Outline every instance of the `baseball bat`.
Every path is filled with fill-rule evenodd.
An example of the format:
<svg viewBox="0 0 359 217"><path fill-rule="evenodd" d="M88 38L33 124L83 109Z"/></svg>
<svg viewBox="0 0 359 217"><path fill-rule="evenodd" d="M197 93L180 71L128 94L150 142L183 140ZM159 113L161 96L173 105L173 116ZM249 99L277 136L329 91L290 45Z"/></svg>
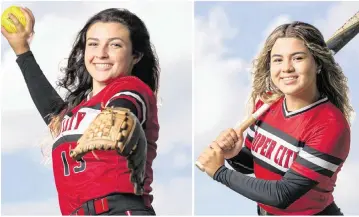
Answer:
<svg viewBox="0 0 359 217"><path fill-rule="evenodd" d="M359 12L358 12L353 16L341 27L328 39L326 43L328 47L332 52L334 55L338 52L351 40L359 33ZM242 131L240 132L244 132L244 130L250 127L265 111L269 109L271 105L279 99L279 98L275 99L272 99L270 103L266 103L264 104L255 112L247 119L242 123L241 123L239 127ZM204 168L202 164L200 162L196 161L195 165L203 172L204 172ZM241 150L239 149L238 153Z"/></svg>

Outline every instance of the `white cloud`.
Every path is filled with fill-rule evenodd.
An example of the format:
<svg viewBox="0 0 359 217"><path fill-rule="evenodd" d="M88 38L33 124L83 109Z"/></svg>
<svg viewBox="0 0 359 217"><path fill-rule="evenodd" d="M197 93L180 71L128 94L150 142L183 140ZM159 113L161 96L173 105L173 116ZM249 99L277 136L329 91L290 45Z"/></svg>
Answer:
<svg viewBox="0 0 359 217"><path fill-rule="evenodd" d="M337 180L337 184L334 190L334 197L335 201L339 207L345 215L358 215L359 211L357 210L358 202L358 197L359 191L357 183L358 183L359 177L358 169L359 163L358 161L353 161L351 162L345 162L341 172L340 171Z"/></svg>
<svg viewBox="0 0 359 217"><path fill-rule="evenodd" d="M235 192L226 186L214 180L206 174L202 173L196 172L195 178L196 182L195 187L195 197L194 201L195 205L195 215L207 215L223 216L254 215L256 214L256 203L250 200Z"/></svg>
<svg viewBox="0 0 359 217"><path fill-rule="evenodd" d="M2 119L1 126L2 124L1 141L1 152L7 154L27 148L33 148L37 147L37 148L40 153L40 145L42 140L47 133L46 124L42 121L41 116L32 110L21 110L23 111L12 112L6 111L2 111Z"/></svg>
<svg viewBox="0 0 359 217"><path fill-rule="evenodd" d="M267 38L270 34L273 31L279 26L283 24L291 22L291 20L290 16L286 14L283 14L276 17L272 20L268 26L262 33L262 40L259 44L258 49L256 54L257 56L263 47Z"/></svg>
<svg viewBox="0 0 359 217"><path fill-rule="evenodd" d="M327 11L326 16L322 19L315 21L314 25L318 27L326 40L330 38L336 30L343 26L343 24L347 22L349 18L358 12L359 5L359 1L344 1L342 2L338 2L334 5ZM338 53L337 57L341 62L345 62L348 58L339 58L343 56L343 53L347 54L348 53L353 52L352 57L350 64L354 64L352 61L359 62L359 37L357 36L353 39L352 39L344 49Z"/></svg>
<svg viewBox="0 0 359 217"><path fill-rule="evenodd" d="M232 27L230 23L226 14L221 7L212 7L207 18L199 17L200 16L195 17L195 57L196 57L195 61L196 65L200 59L197 59L205 56L203 55L217 55L220 57L228 52L228 48L224 46L224 40L233 39L237 34L239 29ZM214 53L215 50L218 53Z"/></svg>
<svg viewBox="0 0 359 217"><path fill-rule="evenodd" d="M1 206L1 214L4 215L28 216L33 216L33 215L37 216L39 215L44 216L42 215L60 216L61 214L58 203L58 199L56 198L48 198L44 201L32 202L31 201L27 202L13 203L2 203Z"/></svg>
<svg viewBox="0 0 359 217"><path fill-rule="evenodd" d="M272 31L279 26L284 24L287 23L291 22L291 20L290 16L286 14L282 14L273 19L265 30L263 31L262 36L266 38L267 38Z"/></svg>
<svg viewBox="0 0 359 217"><path fill-rule="evenodd" d="M122 2L120 6L117 2L90 3L88 2L82 4L89 10L86 10L86 14L94 14L103 9L115 7L127 8L139 16L145 23L150 33L153 42L156 46L157 53L160 56L161 68L167 67L168 65L177 64L179 60L187 59L191 59L192 37L192 7L191 2L181 1L183 2L177 1L176 3L164 2L142 1L132 1L130 2ZM175 69L170 71L163 71L163 73L176 73Z"/></svg>
<svg viewBox="0 0 359 217"><path fill-rule="evenodd" d="M191 178L181 177L177 177L173 179L168 183L164 184L160 184L154 183L154 196L155 194L153 205L157 215L188 215L186 216L192 215L192 182Z"/></svg>
<svg viewBox="0 0 359 217"><path fill-rule="evenodd" d="M324 19L316 20L313 24L318 27L326 38L328 38L338 29L352 16L356 13L358 12L359 4L359 2L355 1L344 1L342 2L338 2L331 7L326 13L326 16L322 18Z"/></svg>
<svg viewBox="0 0 359 217"><path fill-rule="evenodd" d="M160 133L158 143L158 152L162 154L168 154L176 145L191 147L192 145L192 84L191 61L181 61L180 64L175 64L164 69L161 69L167 73L161 75L162 82L159 94L162 104L159 108L159 113ZM177 74L173 74L173 72L177 72Z"/></svg>
<svg viewBox="0 0 359 217"><path fill-rule="evenodd" d="M193 157L189 153L181 152L177 152L173 157L173 163L175 168L180 169L185 168L188 164L192 162L191 158Z"/></svg>
<svg viewBox="0 0 359 217"><path fill-rule="evenodd" d="M230 25L228 18L224 11L218 7L210 10L208 18L198 17L195 18L195 42L194 85L195 108L194 119L195 135L196 139L209 133L213 129L220 129L220 127L227 127L235 124L243 112L242 108L245 100L241 96L247 96L248 92L249 84L240 80L239 76L244 76L241 74L248 73L244 70L249 64L237 57L227 57L230 49L224 44L225 40L234 38L237 34L238 30ZM196 149L200 145L196 140ZM215 135L213 135L208 139L213 139Z"/></svg>

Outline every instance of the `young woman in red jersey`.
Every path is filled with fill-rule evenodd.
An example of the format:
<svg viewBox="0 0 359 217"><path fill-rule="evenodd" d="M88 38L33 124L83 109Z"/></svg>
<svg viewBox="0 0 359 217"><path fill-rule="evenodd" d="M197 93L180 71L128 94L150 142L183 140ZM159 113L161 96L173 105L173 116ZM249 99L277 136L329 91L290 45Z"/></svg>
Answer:
<svg viewBox="0 0 359 217"><path fill-rule="evenodd" d="M199 156L198 160L203 166L207 174L217 181L244 196L258 203L258 215L343 215L334 202L333 193L338 174L349 153L350 141L350 128L349 124L350 115L353 110L349 103L347 80L341 69L335 61L331 52L328 48L320 31L312 25L301 22L295 22L279 26L269 36L254 66L254 80L251 99L255 112L268 99L274 94L281 96L250 128L244 141L245 145L237 155L226 160L236 171L229 169L224 165L226 153L230 152L236 143L243 144L243 134L231 128L221 133L215 141ZM255 177L245 176L254 173Z"/></svg>
<svg viewBox="0 0 359 217"><path fill-rule="evenodd" d="M58 82L58 86L69 91L64 101L47 80L36 61L27 41L33 31L35 19L31 11L26 8L22 8L27 20L27 24L24 28L15 17L10 15L17 28L17 33L9 33L2 27L2 32L18 57L17 62L22 72L32 98L39 112L50 129L55 140L52 149L52 161L61 212L66 215L156 215L151 205L153 200L151 184L153 179L152 163L156 155L159 126L157 116L157 108L156 97L158 89L159 75L158 59L150 41L150 37L146 27L142 20L134 14L127 10L113 8L102 11L90 18L78 34L68 59L68 63L64 70L64 77ZM82 134L91 122L103 109L102 105L128 108L139 120L145 133L148 144L145 177L143 185L144 192L141 196L135 194L126 159L113 151L96 151L86 154L81 160L77 161L69 157L69 150L75 146Z"/></svg>

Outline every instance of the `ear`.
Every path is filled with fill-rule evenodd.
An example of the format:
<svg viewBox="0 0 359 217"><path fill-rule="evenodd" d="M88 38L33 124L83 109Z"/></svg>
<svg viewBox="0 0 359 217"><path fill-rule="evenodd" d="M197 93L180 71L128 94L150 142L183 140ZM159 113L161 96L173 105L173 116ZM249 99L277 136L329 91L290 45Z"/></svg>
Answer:
<svg viewBox="0 0 359 217"><path fill-rule="evenodd" d="M132 55L134 56L133 61L133 65L137 64L142 58L143 57L143 53L139 53Z"/></svg>

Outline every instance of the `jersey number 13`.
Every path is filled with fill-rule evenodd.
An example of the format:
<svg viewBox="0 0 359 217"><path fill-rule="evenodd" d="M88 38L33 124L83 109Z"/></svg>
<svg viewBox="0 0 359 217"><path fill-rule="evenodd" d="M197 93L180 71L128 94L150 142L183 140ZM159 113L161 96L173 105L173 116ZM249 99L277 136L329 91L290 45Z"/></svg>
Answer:
<svg viewBox="0 0 359 217"><path fill-rule="evenodd" d="M74 173L78 173L83 172L86 168L86 161L82 158L79 160L75 162L79 165L71 165L73 166L72 169ZM61 154L62 161L64 166L64 176L69 176L70 174L70 166L68 162L66 152L64 151L62 151Z"/></svg>

